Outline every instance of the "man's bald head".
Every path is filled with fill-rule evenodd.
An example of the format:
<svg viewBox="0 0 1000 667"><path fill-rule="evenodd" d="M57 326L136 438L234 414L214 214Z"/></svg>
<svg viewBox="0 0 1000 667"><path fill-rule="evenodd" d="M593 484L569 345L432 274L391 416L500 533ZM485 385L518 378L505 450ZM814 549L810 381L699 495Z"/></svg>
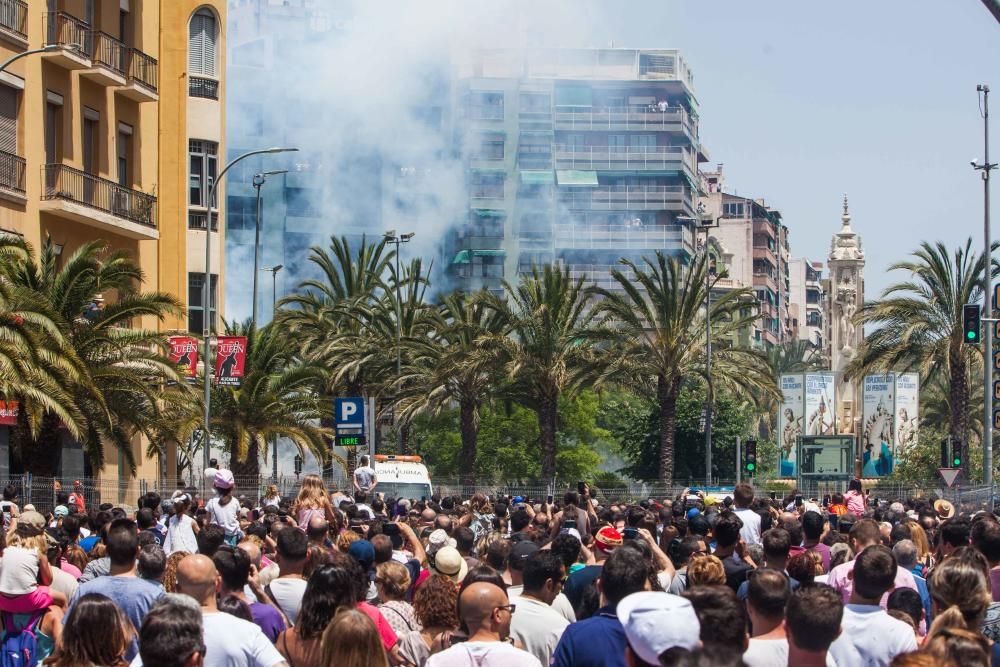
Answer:
<svg viewBox="0 0 1000 667"><path fill-rule="evenodd" d="M435 529L440 529L445 531L449 536L452 534L453 524L451 517L445 514L441 514L436 517L434 524Z"/></svg>
<svg viewBox="0 0 1000 667"><path fill-rule="evenodd" d="M260 568L262 553L258 545L251 541L243 541L238 544L238 547L246 552L250 558L252 564L259 569Z"/></svg>
<svg viewBox="0 0 1000 667"><path fill-rule="evenodd" d="M503 590L494 584L483 582L472 583L461 595L460 602L461 617L472 635L479 631L488 631L499 635L502 640L509 633L510 613L505 611L499 611L500 616L494 614L499 608L508 605L507 595Z"/></svg>
<svg viewBox="0 0 1000 667"><path fill-rule="evenodd" d="M307 535L310 541L317 542L321 542L327 538L329 530L329 524L324 517L314 516L309 521L307 527Z"/></svg>
<svg viewBox="0 0 1000 667"><path fill-rule="evenodd" d="M215 607L215 597L217 590L217 570L212 560L204 555L196 554L185 557L177 567L177 585L180 592L195 599L204 607Z"/></svg>
<svg viewBox="0 0 1000 667"><path fill-rule="evenodd" d="M429 508L425 508L421 513L421 522L425 524L429 524L433 523L437 515L437 514L433 509Z"/></svg>

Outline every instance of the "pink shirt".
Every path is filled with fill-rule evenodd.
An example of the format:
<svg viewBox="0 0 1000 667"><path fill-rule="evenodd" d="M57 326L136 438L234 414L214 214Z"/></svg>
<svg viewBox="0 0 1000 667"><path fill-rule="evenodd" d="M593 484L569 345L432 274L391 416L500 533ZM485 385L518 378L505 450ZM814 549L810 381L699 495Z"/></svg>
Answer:
<svg viewBox="0 0 1000 667"><path fill-rule="evenodd" d="M357 609L367 615L375 624L384 647L388 653L397 642L397 635L388 622L377 608L366 602L362 602L357 605Z"/></svg>
<svg viewBox="0 0 1000 667"><path fill-rule="evenodd" d="M846 506L849 512L860 518L864 515L865 509L865 498L863 494L853 490L848 490L844 496Z"/></svg>
<svg viewBox="0 0 1000 667"><path fill-rule="evenodd" d="M851 560L834 568L829 573L827 584L842 594L843 603L847 604L853 591L853 579L848 576L853 570L855 561ZM894 588L908 588L917 590L915 581L911 572L898 567L894 583ZM880 606L885 610L890 591L887 591L880 600Z"/></svg>
<svg viewBox="0 0 1000 667"><path fill-rule="evenodd" d="M1000 568L995 567L990 569L990 580L991 584L993 601L995 602L1000 601Z"/></svg>

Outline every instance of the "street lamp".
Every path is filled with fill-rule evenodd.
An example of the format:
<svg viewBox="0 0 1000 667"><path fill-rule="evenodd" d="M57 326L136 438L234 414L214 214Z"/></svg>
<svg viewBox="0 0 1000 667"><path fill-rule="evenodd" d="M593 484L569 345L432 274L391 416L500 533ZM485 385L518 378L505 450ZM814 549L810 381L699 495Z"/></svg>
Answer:
<svg viewBox="0 0 1000 667"><path fill-rule="evenodd" d="M993 482L993 403L992 399L993 393L993 341L994 325L992 311L992 256L990 226L990 172L997 167L997 163L989 163L989 152L988 97L990 89L988 85L981 84L976 87L978 93L982 93L982 115L984 122L984 160L981 164L972 159L971 165L975 170L983 172L982 176L984 187L984 312L983 320L985 324L984 385L984 484L991 487Z"/></svg>
<svg viewBox="0 0 1000 667"><path fill-rule="evenodd" d="M278 272L284 267L281 263L272 267L265 267L259 271L271 272L272 276L272 321L273 323L276 303L276 277ZM279 437L275 436L272 448L272 473L274 481L277 485L278 475L278 454L277 450L278 438Z"/></svg>
<svg viewBox="0 0 1000 667"><path fill-rule="evenodd" d="M397 235L395 230L391 230L384 233L384 243L396 245L395 256L396 322L396 359L397 381L397 393L400 389L401 375L401 304L400 281L400 244L409 242L413 238L414 232ZM393 414L397 435L397 448L402 454L402 431L397 425L395 408Z"/></svg>
<svg viewBox="0 0 1000 667"><path fill-rule="evenodd" d="M298 148L276 147L247 152L237 157L228 163L216 177L209 186L208 205L208 214L206 224L205 259L203 294L203 352L204 374L204 436L203 461L204 468L209 468L210 442L210 418L211 412L210 397L210 363L209 356L210 352L211 324L210 318L211 310L211 232L213 212L216 207L216 193L217 187L228 170L242 160L257 155L287 152L297 152Z"/></svg>
<svg viewBox="0 0 1000 667"><path fill-rule="evenodd" d="M78 44L49 44L39 48L27 50L17 54L4 61L0 66L0 72L3 72L11 64L17 60L33 54L48 53L58 51L67 48L81 51L82 47Z"/></svg>
<svg viewBox="0 0 1000 667"><path fill-rule="evenodd" d="M254 257L253 284L253 296L252 319L253 328L256 329L257 324L258 302L258 287L259 261L259 244L261 229L261 188L266 181L267 176L282 174L287 173L288 170L283 169L254 174L252 184L256 191L256 213L255 234Z"/></svg>

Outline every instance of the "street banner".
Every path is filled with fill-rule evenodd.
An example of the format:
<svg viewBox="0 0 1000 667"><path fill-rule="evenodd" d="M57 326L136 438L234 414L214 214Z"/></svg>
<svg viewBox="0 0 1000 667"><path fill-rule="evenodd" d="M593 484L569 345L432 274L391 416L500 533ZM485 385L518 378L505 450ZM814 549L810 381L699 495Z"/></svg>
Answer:
<svg viewBox="0 0 1000 667"><path fill-rule="evenodd" d="M182 376L191 377L195 377L198 358L198 342L194 338L187 336L171 336L169 339L170 348L169 357L170 361L180 367L180 372Z"/></svg>
<svg viewBox="0 0 1000 667"><path fill-rule="evenodd" d="M802 434L804 414L804 378L802 374L789 374L780 376L780 385L783 397L778 422L777 432L779 439L779 477L786 478L796 477L797 439Z"/></svg>
<svg viewBox="0 0 1000 667"><path fill-rule="evenodd" d="M217 339L217 356L215 370L216 385L229 386L239 387L244 373L246 350L246 337L220 336Z"/></svg>
<svg viewBox="0 0 1000 667"><path fill-rule="evenodd" d="M862 476L867 478L886 476L892 473L894 462L893 454L895 421L893 412L895 404L896 376L892 373L882 375L873 375L865 376L863 384L863 406L862 451L863 469Z"/></svg>
<svg viewBox="0 0 1000 667"><path fill-rule="evenodd" d="M19 402L11 400L0 400L0 425L11 426L16 425L19 412Z"/></svg>
<svg viewBox="0 0 1000 667"><path fill-rule="evenodd" d="M825 372L823 373L805 373L805 412L806 418L805 435L816 436L836 434L836 377L834 373Z"/></svg>
<svg viewBox="0 0 1000 667"><path fill-rule="evenodd" d="M894 456L896 461L905 460L906 454L918 441L919 423L918 419L919 405L919 375L915 373L902 373L896 375L895 394L895 443Z"/></svg>

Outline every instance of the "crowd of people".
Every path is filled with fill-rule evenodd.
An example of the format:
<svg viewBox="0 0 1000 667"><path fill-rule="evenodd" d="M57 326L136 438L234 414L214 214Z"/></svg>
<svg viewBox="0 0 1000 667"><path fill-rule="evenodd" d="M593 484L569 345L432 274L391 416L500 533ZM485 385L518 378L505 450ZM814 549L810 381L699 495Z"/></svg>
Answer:
<svg viewBox="0 0 1000 667"><path fill-rule="evenodd" d="M746 665L750 667L888 665L1000 666L1000 520L988 511L967 515L939 497L874 500L854 480L845 493L817 499L792 491L783 497L742 484L726 495L686 489L674 498L649 498L636 503L600 502L585 483L555 499L479 494L414 500L382 494L371 468L362 467L349 490L327 489L319 475L306 475L296 496L283 499L274 487L251 497L237 489L231 471L214 468L210 499L192 489L175 491L169 498L147 492L133 513L109 504L86 508L82 491L58 494L54 511L45 517L30 506L19 507L16 488L2 492L3 548L0 560L0 666L277 667L382 667L387 665L463 667Z"/></svg>

